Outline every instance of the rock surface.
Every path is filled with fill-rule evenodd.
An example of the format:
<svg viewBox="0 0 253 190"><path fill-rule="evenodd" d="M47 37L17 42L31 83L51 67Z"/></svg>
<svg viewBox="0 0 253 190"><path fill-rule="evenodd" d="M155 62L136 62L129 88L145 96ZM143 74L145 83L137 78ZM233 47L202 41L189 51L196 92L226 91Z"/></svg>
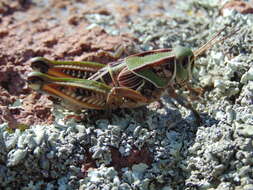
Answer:
<svg viewBox="0 0 253 190"><path fill-rule="evenodd" d="M253 37L253 14L244 14L231 6L224 13L224 6L227 1L205 0L173 1L139 1L79 0L72 1L64 0L42 1L24 0L14 1L2 0L0 4L0 154L0 189L111 189L115 190L140 189L157 189L168 190L172 189L243 190L252 190L253 177L253 55L252 43ZM161 99L162 104L155 102L146 107L130 110L120 110L112 114L112 118L95 120L93 117L79 123L73 120L65 121L66 112L54 104L48 96L39 94L28 88L26 80L27 75L31 70L29 61L32 57L39 56L60 60L88 60L97 61L105 64L115 59L109 56L99 56L98 51L103 50L114 52L117 47L122 44L128 47L129 51L122 55L123 57L132 52L174 47L179 44L197 49L228 23L228 32L239 27L239 32L222 43L217 44L196 60L194 75L196 85L201 86L205 91L202 98L191 102L201 115L203 122L201 126L197 126L191 113L166 96ZM249 7L252 2L246 2Z"/></svg>

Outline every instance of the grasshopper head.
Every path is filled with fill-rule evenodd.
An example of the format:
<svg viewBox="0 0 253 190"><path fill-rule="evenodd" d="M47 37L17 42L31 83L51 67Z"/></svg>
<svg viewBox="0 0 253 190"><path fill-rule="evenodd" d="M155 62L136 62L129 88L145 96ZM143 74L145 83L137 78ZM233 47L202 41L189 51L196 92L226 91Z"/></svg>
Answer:
<svg viewBox="0 0 253 190"><path fill-rule="evenodd" d="M48 69L50 68L50 64L49 60L46 59L42 57L36 57L32 59L31 62L31 68L32 66L33 70L38 71L43 73L47 73Z"/></svg>
<svg viewBox="0 0 253 190"><path fill-rule="evenodd" d="M176 59L176 74L175 79L177 84L182 84L192 79L192 72L194 64L194 56L193 51L189 48L179 46L174 49L174 51Z"/></svg>
<svg viewBox="0 0 253 190"><path fill-rule="evenodd" d="M226 30L227 26L224 27L224 28L219 31L219 32L203 45L199 48L197 50L193 51L189 48L181 47L182 46L177 47L174 49L174 53L176 58L176 77L175 75L176 84L179 84L180 86L184 85L187 81L192 79L192 72L194 65L194 60L202 54L207 50L214 46L216 44L223 41L232 36L241 29L235 29L227 35L221 38L220 37L222 32Z"/></svg>

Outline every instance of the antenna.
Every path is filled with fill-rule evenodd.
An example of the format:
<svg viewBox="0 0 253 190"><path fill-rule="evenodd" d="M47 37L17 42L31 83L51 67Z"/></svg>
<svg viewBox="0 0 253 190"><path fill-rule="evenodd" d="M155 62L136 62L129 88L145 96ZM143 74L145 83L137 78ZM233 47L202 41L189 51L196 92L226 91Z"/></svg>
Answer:
<svg viewBox="0 0 253 190"><path fill-rule="evenodd" d="M220 39L219 40L220 34L228 27L226 26L218 32L216 32L218 33L214 36L207 42L198 49L194 51L193 52L195 57L197 57L203 53L208 49L209 49L215 45L215 44L225 41L225 40L233 35L240 30L240 28L236 30L236 29L231 32L231 33L224 37Z"/></svg>

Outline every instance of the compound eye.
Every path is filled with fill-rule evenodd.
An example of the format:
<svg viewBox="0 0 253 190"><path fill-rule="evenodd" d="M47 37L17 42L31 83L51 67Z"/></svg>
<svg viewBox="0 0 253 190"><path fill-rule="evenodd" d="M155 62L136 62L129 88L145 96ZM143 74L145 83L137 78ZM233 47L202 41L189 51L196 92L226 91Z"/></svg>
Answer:
<svg viewBox="0 0 253 190"><path fill-rule="evenodd" d="M182 66L186 69L188 65L190 60L188 56L187 56L183 58L182 61Z"/></svg>
<svg viewBox="0 0 253 190"><path fill-rule="evenodd" d="M192 65L192 64L194 60L194 56L187 56L183 58L182 63L182 65L185 69L189 66L187 65Z"/></svg>

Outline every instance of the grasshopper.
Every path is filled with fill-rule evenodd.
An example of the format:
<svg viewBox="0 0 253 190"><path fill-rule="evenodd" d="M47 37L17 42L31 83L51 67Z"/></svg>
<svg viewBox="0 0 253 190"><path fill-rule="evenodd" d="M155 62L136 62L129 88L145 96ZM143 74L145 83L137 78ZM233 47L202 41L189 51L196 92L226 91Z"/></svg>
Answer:
<svg viewBox="0 0 253 190"><path fill-rule="evenodd" d="M51 60L41 57L32 58L31 66L35 71L29 74L28 81L30 87L36 90L48 93L49 95L54 96L63 100L76 110L85 109L90 109L101 110L121 108L134 108L146 105L152 102L159 100L162 95L167 94L175 99L181 104L193 112L197 120L201 120L198 112L192 107L190 103L178 95L174 93L175 88L185 88L190 91L197 92L190 85L189 81L192 79L192 72L196 58L215 44L224 40L234 34L237 30L221 39L219 37L221 33L226 28L223 28L210 40L197 50L193 51L189 48L179 46L172 49L161 49L142 52L127 57L107 64L106 65L94 62L62 61Z"/></svg>

